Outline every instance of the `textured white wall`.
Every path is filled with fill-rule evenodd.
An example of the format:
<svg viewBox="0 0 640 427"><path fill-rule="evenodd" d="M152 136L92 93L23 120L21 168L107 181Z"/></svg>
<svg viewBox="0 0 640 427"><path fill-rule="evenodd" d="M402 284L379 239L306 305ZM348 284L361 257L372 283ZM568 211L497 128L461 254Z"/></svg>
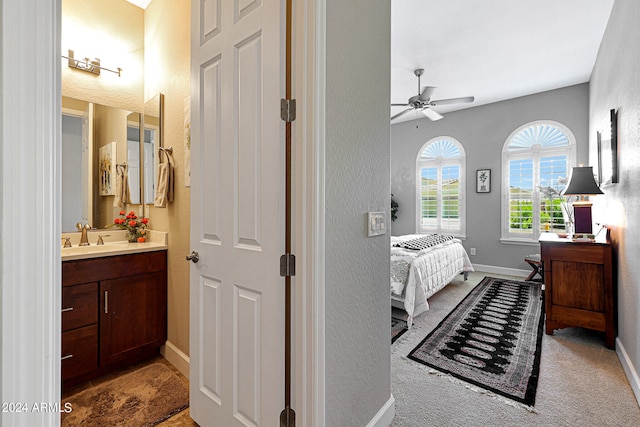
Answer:
<svg viewBox="0 0 640 427"><path fill-rule="evenodd" d="M326 0L326 7L326 243L326 292L326 426L362 426L368 424L390 397L390 359L389 234L368 238L365 225L367 212L385 210L389 219L390 197L389 188L389 114L390 50L390 2L386 0Z"/></svg>
<svg viewBox="0 0 640 427"><path fill-rule="evenodd" d="M640 27L637 22L640 15L640 3L636 0L617 0L614 5L593 72L590 87L590 124L589 135L591 164L596 164L597 154L596 134L612 108L618 110L618 131L620 183L602 187L605 196L599 196L594 205L594 219L615 226L619 239L618 276L618 335L636 371L640 371L640 267L638 260L640 253L640 190L637 183L640 178L640 81L638 77L640 70Z"/></svg>
<svg viewBox="0 0 640 427"><path fill-rule="evenodd" d="M464 147L466 154L466 210L467 220L466 229L467 239L463 243L467 250L472 247L477 248L477 256L471 256L471 261L478 264L528 270L528 266L523 260L525 255L539 251L536 246L509 245L500 243L501 229L501 195L502 151L505 141L514 130L527 123L543 119L557 121L567 126L577 139L577 161L586 163L588 155L588 83L564 88L449 113L441 120L432 122L427 119L391 125L391 190L399 204L398 220L392 224L392 234L397 235L414 233L416 228L416 171L415 164L418 152L425 142L437 136L450 136L458 140ZM475 193L475 170L486 168L492 169L491 193Z"/></svg>

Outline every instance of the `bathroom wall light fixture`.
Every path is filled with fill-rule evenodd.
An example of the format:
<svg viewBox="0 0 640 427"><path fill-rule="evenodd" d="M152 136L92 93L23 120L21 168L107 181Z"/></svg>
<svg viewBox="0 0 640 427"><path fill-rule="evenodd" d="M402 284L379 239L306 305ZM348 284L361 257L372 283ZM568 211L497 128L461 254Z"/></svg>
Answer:
<svg viewBox="0 0 640 427"><path fill-rule="evenodd" d="M117 70L109 69L101 66L99 57L92 60L88 58L78 59L74 58L74 51L70 49L68 51L68 56L62 55L62 57L68 60L68 65L70 68L88 72L93 74L100 75L102 69L103 70L108 71L119 75L120 77L122 69L118 67Z"/></svg>

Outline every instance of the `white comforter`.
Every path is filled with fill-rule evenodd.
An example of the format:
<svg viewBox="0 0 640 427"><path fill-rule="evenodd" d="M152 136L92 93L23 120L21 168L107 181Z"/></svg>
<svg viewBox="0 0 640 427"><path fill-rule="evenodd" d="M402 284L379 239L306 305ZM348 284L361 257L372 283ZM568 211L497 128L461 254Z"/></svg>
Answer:
<svg viewBox="0 0 640 427"><path fill-rule="evenodd" d="M454 239L430 248L418 251L394 247L395 243L420 237L420 235L408 235L404 236L391 236L391 298L402 302L409 317L407 323L411 326L413 318L429 308L427 299L452 281L458 273L474 271L469 258L459 239Z"/></svg>

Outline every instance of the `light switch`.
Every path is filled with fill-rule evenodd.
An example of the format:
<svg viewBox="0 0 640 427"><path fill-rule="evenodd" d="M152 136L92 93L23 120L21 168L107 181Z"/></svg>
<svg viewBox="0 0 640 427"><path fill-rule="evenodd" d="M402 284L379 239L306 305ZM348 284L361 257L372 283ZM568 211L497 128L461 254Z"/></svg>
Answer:
<svg viewBox="0 0 640 427"><path fill-rule="evenodd" d="M369 212L367 224L368 224L368 236L370 237L380 235L384 235L386 232L386 212L382 211L377 212Z"/></svg>

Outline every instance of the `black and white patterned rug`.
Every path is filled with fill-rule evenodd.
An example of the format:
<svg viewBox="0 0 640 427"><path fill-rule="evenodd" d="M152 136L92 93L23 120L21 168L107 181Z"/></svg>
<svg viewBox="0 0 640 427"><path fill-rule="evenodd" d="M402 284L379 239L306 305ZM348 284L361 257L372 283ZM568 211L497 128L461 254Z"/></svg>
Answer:
<svg viewBox="0 0 640 427"><path fill-rule="evenodd" d="M396 318L392 316L391 319L391 342L392 344L401 336L408 330L408 326L406 320Z"/></svg>
<svg viewBox="0 0 640 427"><path fill-rule="evenodd" d="M543 330L543 304L541 284L537 283L485 277L465 298L407 357L411 359L453 376L459 379L530 406L534 405L539 372L542 334Z"/></svg>

